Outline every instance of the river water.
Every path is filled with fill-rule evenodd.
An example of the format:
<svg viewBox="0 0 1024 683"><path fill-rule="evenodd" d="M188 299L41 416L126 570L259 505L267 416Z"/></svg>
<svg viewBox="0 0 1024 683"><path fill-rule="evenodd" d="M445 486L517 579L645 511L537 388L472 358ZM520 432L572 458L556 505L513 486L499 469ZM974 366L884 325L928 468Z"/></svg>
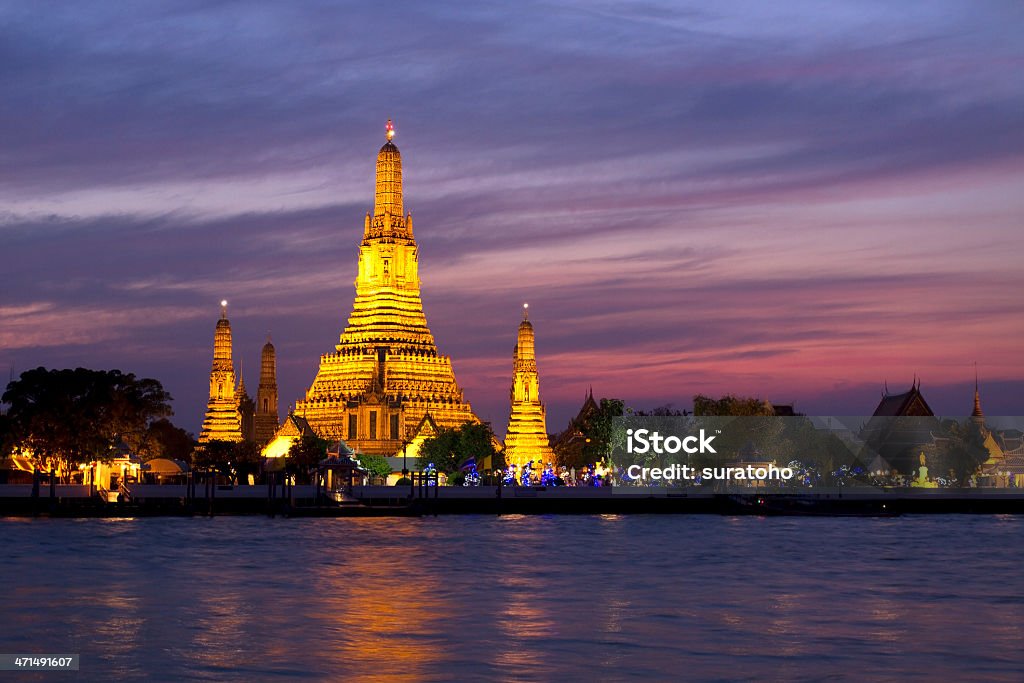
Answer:
<svg viewBox="0 0 1024 683"><path fill-rule="evenodd" d="M117 520L0 520L4 606L0 630L0 653L81 653L81 671L71 673L1 674L31 680L532 680L755 679L788 680L1024 680L1024 516L930 516L891 518L778 518L681 516L484 516L376 519L160 518Z"/></svg>

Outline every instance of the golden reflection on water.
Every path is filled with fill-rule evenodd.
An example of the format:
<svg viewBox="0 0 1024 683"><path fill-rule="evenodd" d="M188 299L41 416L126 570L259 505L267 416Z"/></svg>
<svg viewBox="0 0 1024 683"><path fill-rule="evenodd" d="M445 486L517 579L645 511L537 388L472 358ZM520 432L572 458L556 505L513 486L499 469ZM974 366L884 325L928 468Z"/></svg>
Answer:
<svg viewBox="0 0 1024 683"><path fill-rule="evenodd" d="M402 534L398 533L386 547L349 546L338 561L325 567L311 588L310 598L315 601L317 614L326 631L321 641L323 651L314 654L326 660L326 667L341 674L346 671L373 672L374 681L393 681L414 680L439 673L441 663L451 659L454 645L435 634L444 632L443 620L457 608L445 587L451 579L431 569L432 563L409 562L408 547L402 548Z"/></svg>
<svg viewBox="0 0 1024 683"><path fill-rule="evenodd" d="M109 673L115 675L127 675L132 672L132 668L128 663L132 661L131 655L141 646L140 631L146 620L139 611L139 599L133 595L125 592L124 588L116 582L108 582L95 585L86 610L79 614L85 626L91 630L98 645L94 652L101 653L108 664Z"/></svg>
<svg viewBox="0 0 1024 683"><path fill-rule="evenodd" d="M805 640L801 637L806 625L800 615L806 612L806 595L794 592L774 594L770 599L767 616L769 621L765 632L778 638L776 648L779 654L790 656L795 656L807 653L810 649Z"/></svg>
<svg viewBox="0 0 1024 683"><path fill-rule="evenodd" d="M538 594L545 595L551 588L542 584L546 579L532 579L519 573L523 567L508 567L506 574L499 579L500 591L507 596L496 618L496 627L499 637L499 645L494 654L494 664L499 667L514 669L522 664L524 654L536 651L541 647L543 639L553 636L555 623L543 600L538 599Z"/></svg>
<svg viewBox="0 0 1024 683"><path fill-rule="evenodd" d="M255 605L245 594L236 589L225 589L221 584L196 591L194 629L186 655L197 664L215 670L219 668L239 666L245 662L249 645L248 626L259 618Z"/></svg>

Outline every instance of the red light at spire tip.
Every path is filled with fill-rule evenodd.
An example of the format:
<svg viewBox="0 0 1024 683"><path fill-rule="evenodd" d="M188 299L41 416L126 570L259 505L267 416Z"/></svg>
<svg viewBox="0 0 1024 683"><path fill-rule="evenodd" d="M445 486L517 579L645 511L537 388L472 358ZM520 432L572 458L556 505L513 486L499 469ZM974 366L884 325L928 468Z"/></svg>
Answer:
<svg viewBox="0 0 1024 683"><path fill-rule="evenodd" d="M386 126L386 137L388 141L391 141L395 135L394 126L391 119L388 119Z"/></svg>

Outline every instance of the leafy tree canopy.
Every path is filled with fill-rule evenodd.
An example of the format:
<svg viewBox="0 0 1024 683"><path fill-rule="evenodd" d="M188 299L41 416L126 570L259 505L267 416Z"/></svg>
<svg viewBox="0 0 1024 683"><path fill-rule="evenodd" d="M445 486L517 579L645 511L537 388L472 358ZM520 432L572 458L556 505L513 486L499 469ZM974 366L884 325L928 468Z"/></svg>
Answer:
<svg viewBox="0 0 1024 683"><path fill-rule="evenodd" d="M750 397L741 397L730 394L719 399L715 399L699 394L694 397L694 415L699 416L771 416L775 414L770 402Z"/></svg>
<svg viewBox="0 0 1024 683"><path fill-rule="evenodd" d="M375 455L360 455L358 459L362 465L370 475L378 477L386 477L391 474L392 470L391 466L383 456Z"/></svg>
<svg viewBox="0 0 1024 683"><path fill-rule="evenodd" d="M145 440L140 450L141 457L146 460L157 458L165 458L176 460L188 461L196 445L196 441L190 433L183 429L175 426L164 417L151 423L148 428Z"/></svg>
<svg viewBox="0 0 1024 683"><path fill-rule="evenodd" d="M228 441L214 440L203 444L194 450L192 462L194 468L201 471L215 471L227 476L231 476L233 453L234 455L235 443Z"/></svg>
<svg viewBox="0 0 1024 683"><path fill-rule="evenodd" d="M607 457L619 441L625 437L614 429L614 418L623 416L626 411L623 400L602 398L598 405L598 410L593 412L582 422L574 421L571 427L580 433L566 445L558 449L557 455L559 464L571 468L579 469L586 465L591 465Z"/></svg>
<svg viewBox="0 0 1024 683"><path fill-rule="evenodd" d="M946 419L941 422L935 450L934 476L953 479L961 486L966 486L970 478L988 458L990 454L984 444L985 436L980 427L969 421L959 421L952 419Z"/></svg>
<svg viewBox="0 0 1024 683"><path fill-rule="evenodd" d="M475 457L478 463L484 458L496 455L493 443L493 433L488 423L467 422L457 428L440 428L436 435L425 440L419 449L418 465L421 470L426 468L429 463L433 463L439 472L450 473L455 472L464 461L471 457Z"/></svg>
<svg viewBox="0 0 1024 683"><path fill-rule="evenodd" d="M33 452L40 464L55 464L65 472L80 462L112 459L122 445L132 452L139 453L147 440L152 423L173 413L170 405L171 397L156 379L140 378L117 370L103 371L84 369L49 370L40 367L25 372L8 386L1 400L9 405L10 434L14 443Z"/></svg>
<svg viewBox="0 0 1024 683"><path fill-rule="evenodd" d="M314 434L306 434L292 444L287 456L287 465L288 471L301 477L304 481L308 479L309 472L320 464L327 456L329 442Z"/></svg>

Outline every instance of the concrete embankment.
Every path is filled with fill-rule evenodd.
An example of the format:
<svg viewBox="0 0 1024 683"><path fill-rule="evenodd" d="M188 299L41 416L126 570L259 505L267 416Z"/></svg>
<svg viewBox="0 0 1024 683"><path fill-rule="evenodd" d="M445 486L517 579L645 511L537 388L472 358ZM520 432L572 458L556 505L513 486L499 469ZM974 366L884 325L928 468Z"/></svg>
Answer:
<svg viewBox="0 0 1024 683"><path fill-rule="evenodd" d="M311 486L218 486L214 487L134 486L117 495L80 486L42 487L33 494L32 486L0 485L0 516L108 517L255 514L291 516L390 516L464 514L720 514L868 516L892 516L904 514L1024 514L1024 494L1015 490L972 489L958 490L819 490L798 493L751 489L714 492L691 489L617 487L597 488L535 487L355 487L340 501Z"/></svg>

